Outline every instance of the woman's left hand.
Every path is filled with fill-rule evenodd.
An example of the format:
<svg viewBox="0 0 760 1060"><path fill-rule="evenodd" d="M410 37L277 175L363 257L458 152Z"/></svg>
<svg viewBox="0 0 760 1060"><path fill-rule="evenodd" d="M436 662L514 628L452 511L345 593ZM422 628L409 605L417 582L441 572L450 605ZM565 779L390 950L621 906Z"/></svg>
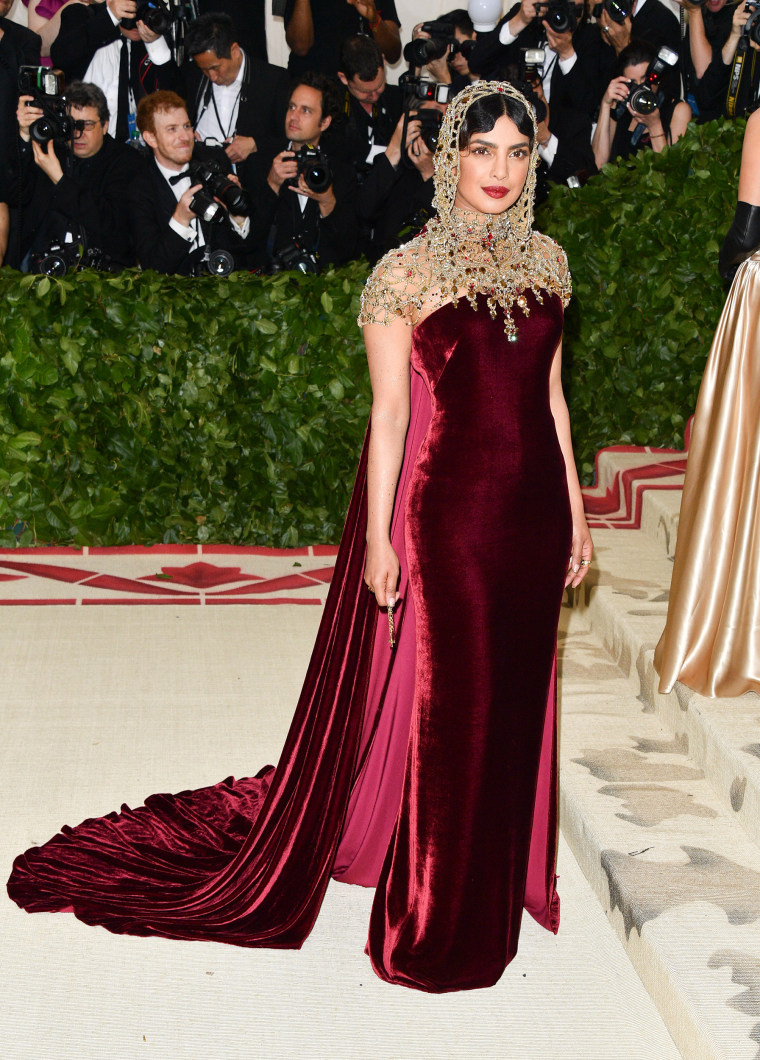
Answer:
<svg viewBox="0 0 760 1060"><path fill-rule="evenodd" d="M581 583L588 573L593 553L593 544L585 516L582 512L573 515L572 548L568 572L566 576L565 586L575 588Z"/></svg>

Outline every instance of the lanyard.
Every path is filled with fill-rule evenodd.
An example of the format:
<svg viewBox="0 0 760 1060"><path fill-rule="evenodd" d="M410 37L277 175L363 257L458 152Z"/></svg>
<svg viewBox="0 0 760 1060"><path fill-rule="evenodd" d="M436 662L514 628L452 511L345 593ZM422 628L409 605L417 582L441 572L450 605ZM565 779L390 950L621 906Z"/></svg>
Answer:
<svg viewBox="0 0 760 1060"><path fill-rule="evenodd" d="M222 134L221 138L224 143L233 138L233 130L237 123L236 119L239 115L239 106L243 85L246 81L248 61L247 54L244 58L243 74L240 85L231 110L229 124L227 130L223 126L215 98L214 89L214 85L209 81L210 100L213 107L219 129ZM197 126L208 109L209 101L207 96L205 103L196 123Z"/></svg>

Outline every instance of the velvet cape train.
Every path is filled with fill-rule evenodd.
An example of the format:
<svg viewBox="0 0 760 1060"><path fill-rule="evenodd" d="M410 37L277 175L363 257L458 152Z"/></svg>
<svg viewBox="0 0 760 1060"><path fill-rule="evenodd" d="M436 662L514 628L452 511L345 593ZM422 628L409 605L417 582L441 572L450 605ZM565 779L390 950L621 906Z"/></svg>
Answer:
<svg viewBox="0 0 760 1060"><path fill-rule="evenodd" d="M364 446L331 587L299 702L277 769L268 766L255 777L174 795L151 795L144 807L85 822L17 858L7 890L28 911L72 910L81 920L123 933L214 940L245 946L301 947L314 922L330 877L377 886L367 951L379 976L430 992L471 988L494 984L516 951L523 907L548 929L557 931L560 905L556 894L557 776L555 657L556 626L569 550L570 524L564 467L548 402L548 371L561 334L562 306L558 296L530 297L532 313L520 325L517 343L507 343L502 320L464 304L442 306L415 329L413 340L411 418L392 525L392 541L402 560L397 650L390 653L385 618L364 586L367 440ZM450 416L462 418L462 432L452 431ZM464 562L461 585L451 579Z"/></svg>

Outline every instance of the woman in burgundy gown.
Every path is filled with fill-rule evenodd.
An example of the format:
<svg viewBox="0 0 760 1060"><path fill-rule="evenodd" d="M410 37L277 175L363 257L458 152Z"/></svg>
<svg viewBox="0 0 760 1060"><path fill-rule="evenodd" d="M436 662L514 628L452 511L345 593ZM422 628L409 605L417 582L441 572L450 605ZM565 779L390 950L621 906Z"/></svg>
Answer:
<svg viewBox="0 0 760 1060"><path fill-rule="evenodd" d="M592 558L560 380L561 330L570 281L565 256L557 244L531 229L537 153L534 117L522 96L506 83L478 82L465 89L447 109L435 158L437 217L418 238L381 260L364 290L361 314L373 387L373 411L331 587L300 700L278 765L249 778L177 795L151 796L143 807L84 822L17 858L8 888L12 899L30 911L72 910L81 920L123 933L221 941L244 946L300 947L314 923L329 877L376 887L367 950L376 973L386 980L434 992L492 985L515 954L523 908L555 932L560 908L555 889L557 818L555 643L563 587L580 583ZM388 613L394 617L395 647L390 644Z"/></svg>

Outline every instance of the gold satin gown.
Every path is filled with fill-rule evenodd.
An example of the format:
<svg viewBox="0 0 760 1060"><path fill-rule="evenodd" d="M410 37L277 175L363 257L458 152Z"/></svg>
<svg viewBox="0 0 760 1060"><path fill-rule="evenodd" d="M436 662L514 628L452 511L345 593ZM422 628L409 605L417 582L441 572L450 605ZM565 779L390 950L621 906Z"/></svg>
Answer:
<svg viewBox="0 0 760 1060"><path fill-rule="evenodd" d="M760 252L756 252L737 271L716 331L699 394L685 480L666 627L656 649L654 664L660 676L659 692L668 692L677 680L706 696L734 697L749 691L760 692Z"/></svg>

